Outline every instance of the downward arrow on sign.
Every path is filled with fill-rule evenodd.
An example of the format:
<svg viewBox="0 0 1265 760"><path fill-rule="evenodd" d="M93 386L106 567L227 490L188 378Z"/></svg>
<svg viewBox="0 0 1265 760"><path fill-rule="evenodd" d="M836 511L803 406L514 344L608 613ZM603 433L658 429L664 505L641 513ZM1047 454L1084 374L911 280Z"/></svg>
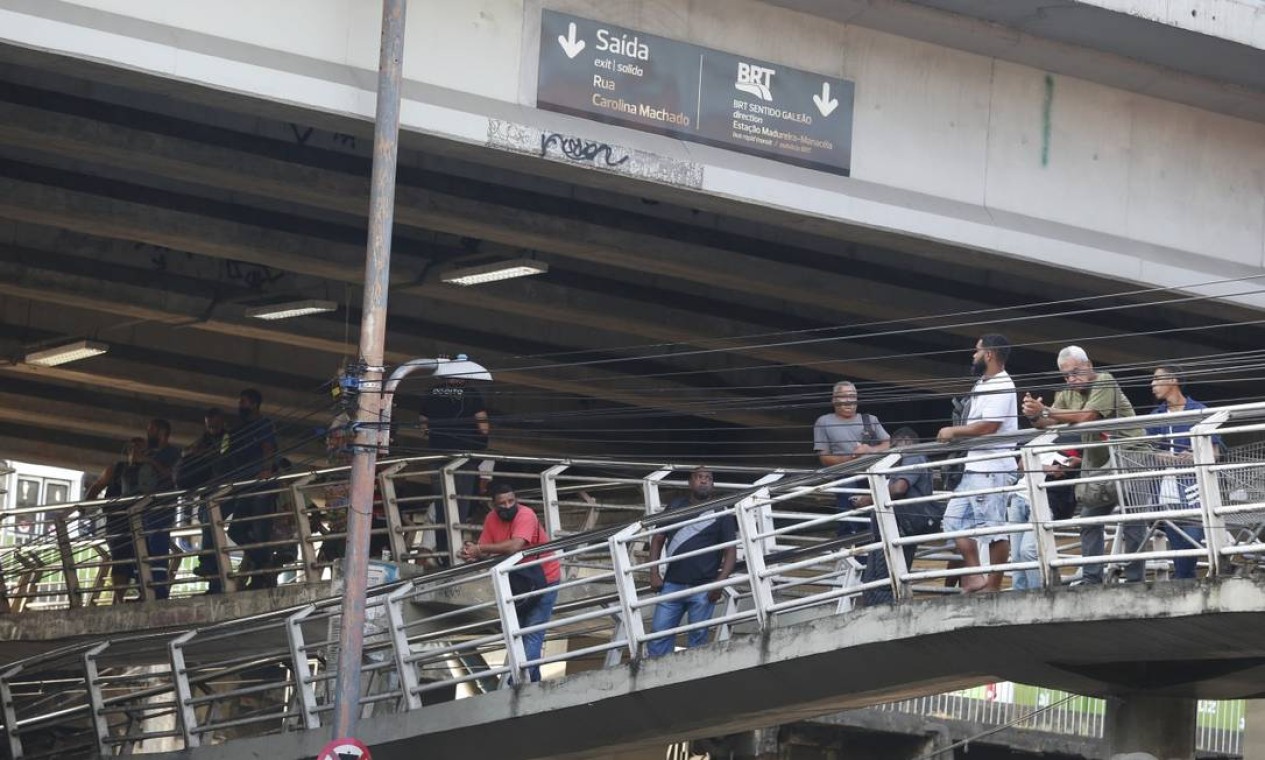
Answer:
<svg viewBox="0 0 1265 760"><path fill-rule="evenodd" d="M569 24L568 36L559 35L557 39L564 52L570 59L574 59L586 46L585 40L577 39L577 31L576 24L573 22Z"/></svg>
<svg viewBox="0 0 1265 760"><path fill-rule="evenodd" d="M823 82L822 91L820 95L813 95L813 100L823 117L827 117L836 109L839 104L838 99L831 99L830 86L829 82Z"/></svg>

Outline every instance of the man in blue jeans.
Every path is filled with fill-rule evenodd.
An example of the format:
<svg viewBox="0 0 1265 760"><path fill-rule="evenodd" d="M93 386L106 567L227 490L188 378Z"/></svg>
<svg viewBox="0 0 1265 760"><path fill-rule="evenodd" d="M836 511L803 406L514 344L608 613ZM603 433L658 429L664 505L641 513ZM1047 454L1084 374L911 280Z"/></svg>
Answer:
<svg viewBox="0 0 1265 760"><path fill-rule="evenodd" d="M477 543L467 542L460 552L461 557L468 561L511 555L549 542L550 538L532 509L518 503L512 487L507 482L493 485L493 508L484 519L483 530ZM522 600L515 605L520 627L524 629L542 625L550 620L558 594L556 587L561 579L561 566L557 559L551 559L537 566L540 588L551 588L547 592ZM526 659L530 662L541 658L546 631L540 630L522 636ZM537 664L527 667L529 681L540 681L540 669ZM543 556L552 556L552 552L542 555L526 554L520 563L534 561Z"/></svg>
<svg viewBox="0 0 1265 760"><path fill-rule="evenodd" d="M1206 405L1187 395L1181 367L1172 364L1160 366L1154 371L1151 386L1154 397L1159 402L1152 414L1162 415L1166 413L1207 409ZM1153 436L1165 435L1169 438L1156 444L1173 467L1188 467L1194 462L1190 434L1192 425L1167 423L1148 425L1145 434ZM1162 526L1172 550L1201 548L1205 537L1202 524L1196 518L1178 521L1164 521ZM1187 509L1197 505L1188 497L1188 489L1194 486L1196 480L1194 474L1168 475L1160 481L1158 501L1170 508ZM1175 579L1192 579L1196 577L1197 557L1182 557L1173 559ZM1213 436L1213 442L1216 447L1223 445L1220 436Z"/></svg>
<svg viewBox="0 0 1265 760"><path fill-rule="evenodd" d="M651 570L650 587L664 596L728 578L732 574L736 561L736 546L731 546L673 560L677 556L733 541L737 534L736 519L731 515L718 515L708 512L705 519L686 523L675 530L655 534L651 541L650 553L652 562L665 555L671 561L665 565L657 565ZM652 632L657 633L678 627L687 613L690 624L701 623L711 618L715 604L722 597L722 588L710 590L658 602L653 617ZM672 501L668 510L684 509L707 501L713 497L713 474L705 468L700 467L691 472L689 480L690 496ZM673 651L675 636L668 635L651 640L647 645L648 656L658 657ZM701 626L688 631L687 647L697 647L707 642L709 628Z"/></svg>

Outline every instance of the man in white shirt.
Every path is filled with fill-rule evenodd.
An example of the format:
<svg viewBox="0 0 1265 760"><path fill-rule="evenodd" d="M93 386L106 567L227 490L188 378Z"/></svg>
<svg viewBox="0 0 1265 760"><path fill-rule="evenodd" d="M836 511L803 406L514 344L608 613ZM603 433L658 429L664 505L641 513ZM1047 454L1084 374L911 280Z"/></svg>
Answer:
<svg viewBox="0 0 1265 760"><path fill-rule="evenodd" d="M981 337L975 347L972 370L980 378L973 388L965 424L942 428L936 439L942 443L1017 431L1017 396L1014 384L1004 368L1010 351L1010 342L1001 334L988 334ZM1001 442L973 446L967 456L963 478L956 491L963 492L1005 488L1014 482L1017 464L1014 456L996 456L1003 452L1014 452L1014 444ZM959 496L950 500L943 519L945 532L1006 525L1007 521L1007 494L999 492ZM984 578L977 575L963 576L961 586L964 592L1000 590L1003 573L990 571ZM1010 551L1008 534L1000 533L983 537L989 544L990 565L1007 563ZM956 538L956 546L967 567L981 566L977 539L973 537Z"/></svg>

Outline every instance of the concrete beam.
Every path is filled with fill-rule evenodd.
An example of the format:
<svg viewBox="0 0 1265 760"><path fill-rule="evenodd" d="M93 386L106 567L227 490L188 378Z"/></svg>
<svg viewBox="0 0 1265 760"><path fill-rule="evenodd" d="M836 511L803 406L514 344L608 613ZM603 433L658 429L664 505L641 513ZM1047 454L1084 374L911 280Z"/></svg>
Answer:
<svg viewBox="0 0 1265 760"><path fill-rule="evenodd" d="M955 296L826 272L663 236L637 231L637 224L603 225L400 185L397 223L539 250L614 267L642 276L653 274L708 288L804 305L832 315L863 315L868 320L906 320L973 340L980 330L972 318L945 321L935 315L967 313L987 308L984 304ZM63 114L52 114L8 103L0 107L0 140L130 170L142 165L151 172L228 190L256 194L322 209L363 216L368 184L360 178ZM1050 343L1055 349L1068 340L1087 335L1109 335L1113 332L1089 321L1036 318L1006 324L1005 329L1015 343ZM1128 363L1195 354L1195 344L1140 337L1119 343L1103 342L1096 357L1103 363ZM882 373L880 362L849 363L837 371L860 379L892 380L892 372ZM427 284L410 284L402 287L443 301L462 297ZM623 330L653 339L653 326L641 326L634 316ZM987 319L1008 320L1028 316L1017 310L991 311ZM844 352L844 360L863 358L845 342L833 342L830 350ZM499 310L522 308L521 304L499 303ZM906 377L917 378L919 372L905 371ZM822 250L822 257L840 256ZM541 318L575 319L564 315Z"/></svg>
<svg viewBox="0 0 1265 760"><path fill-rule="evenodd" d="M17 296L153 321L162 324L182 325L205 332L315 350L339 356L347 355L348 347L342 326L317 319L271 327L241 316L241 307L220 309L240 316L209 317L212 301L123 284L117 291L101 289L99 279L56 271L52 272L10 262L0 264L0 268L7 276L0 280L0 291ZM568 379L561 370L548 373L498 369L497 380L572 396L603 399L636 407L673 410L680 413L743 425L767 427L785 424L785 420L772 415L723 409L714 412L679 400L695 394L692 387L661 378L639 382L635 377L598 368L585 368L583 374L588 380ZM391 338L388 360L396 362L433 353L435 347L395 331ZM519 363L511 356L481 349L480 359L495 368ZM638 385L679 390L674 400L661 394L646 395L636 389ZM741 399L729 395L734 404L741 404ZM726 397L720 392L713 399ZM189 398L184 401L202 403Z"/></svg>

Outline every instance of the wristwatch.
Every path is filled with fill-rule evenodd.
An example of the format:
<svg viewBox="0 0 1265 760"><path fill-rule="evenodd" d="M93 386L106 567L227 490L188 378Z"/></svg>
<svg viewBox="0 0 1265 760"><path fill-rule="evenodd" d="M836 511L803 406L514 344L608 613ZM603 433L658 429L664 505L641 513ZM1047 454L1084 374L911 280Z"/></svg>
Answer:
<svg viewBox="0 0 1265 760"><path fill-rule="evenodd" d="M1040 417L1044 419L1051 419L1051 412L1049 408L1044 407L1041 412Z"/></svg>

